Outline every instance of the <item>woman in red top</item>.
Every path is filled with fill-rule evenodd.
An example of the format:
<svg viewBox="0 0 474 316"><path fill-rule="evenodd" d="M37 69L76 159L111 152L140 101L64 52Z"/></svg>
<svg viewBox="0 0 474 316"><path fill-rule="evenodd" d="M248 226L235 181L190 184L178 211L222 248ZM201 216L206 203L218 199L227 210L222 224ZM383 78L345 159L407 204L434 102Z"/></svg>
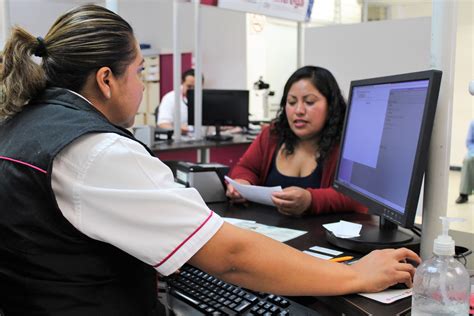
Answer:
<svg viewBox="0 0 474 316"><path fill-rule="evenodd" d="M285 85L277 117L270 126L264 129L230 173L231 177L239 183L268 186L281 185L284 189L280 192L273 193L272 199L279 211L286 215L299 216L308 213L315 214L342 211L366 211L366 208L333 189L332 184L336 167L340 141L346 108L346 104L336 81L332 74L324 68L312 66L304 66L292 74ZM227 186L227 196L236 203L245 201L232 185Z"/></svg>

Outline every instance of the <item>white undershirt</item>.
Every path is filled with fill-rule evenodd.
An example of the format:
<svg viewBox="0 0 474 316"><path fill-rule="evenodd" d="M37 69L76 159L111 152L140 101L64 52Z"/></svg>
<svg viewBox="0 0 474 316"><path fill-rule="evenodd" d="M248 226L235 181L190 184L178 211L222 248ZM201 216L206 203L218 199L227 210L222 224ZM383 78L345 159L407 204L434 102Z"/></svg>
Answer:
<svg viewBox="0 0 474 316"><path fill-rule="evenodd" d="M91 238L111 244L152 266L161 274L168 275L174 272L193 256L217 231L223 223L222 219L208 208L197 191L192 188L182 188L175 183L170 169L158 159L152 156L137 142L113 133L98 133L83 136L61 151L53 161L52 185L59 207L67 220L80 231Z"/></svg>
<svg viewBox="0 0 474 316"><path fill-rule="evenodd" d="M157 120L157 125L164 123L169 123L173 124L174 120L175 110L175 95L174 90L164 95L160 103L159 108ZM187 125L188 121L188 108L183 98L180 94L180 110L181 124Z"/></svg>

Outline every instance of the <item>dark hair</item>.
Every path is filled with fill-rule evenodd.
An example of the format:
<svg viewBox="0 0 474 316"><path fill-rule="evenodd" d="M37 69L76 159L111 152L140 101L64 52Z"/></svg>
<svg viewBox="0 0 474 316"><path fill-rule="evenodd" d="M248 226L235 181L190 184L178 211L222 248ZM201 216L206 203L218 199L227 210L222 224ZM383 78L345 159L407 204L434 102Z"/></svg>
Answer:
<svg viewBox="0 0 474 316"><path fill-rule="evenodd" d="M192 69L189 69L184 72L183 72L181 77L182 81L180 82L184 83L184 82L186 78L186 77L190 76L195 77L195 70L191 68Z"/></svg>
<svg viewBox="0 0 474 316"><path fill-rule="evenodd" d="M120 76L125 72L126 68L136 56L136 44L131 26L122 18L108 9L95 5L84 5L73 9L60 16L52 26L44 38L33 36L20 27L14 27L11 36L7 42L3 54L3 69L0 75L0 87L5 93L4 99L0 103L0 119L9 117L20 111L25 104L39 93L47 86L54 86L69 89L76 92L80 92L89 76L102 67L109 67L116 76ZM32 54L41 58L41 65L36 64L31 57Z"/></svg>
<svg viewBox="0 0 474 316"><path fill-rule="evenodd" d="M319 151L319 157L317 160L320 164L324 161L332 147L340 141L346 108L346 103L342 95L339 87L333 75L325 68L313 66L304 66L293 73L288 80L285 85L277 116L272 127L272 133L278 136L280 147L283 143L288 154L292 154L299 139L293 132L289 125L285 110L288 93L293 84L304 79L309 80L318 91L327 99L328 109L327 119L319 135L319 139L315 141Z"/></svg>

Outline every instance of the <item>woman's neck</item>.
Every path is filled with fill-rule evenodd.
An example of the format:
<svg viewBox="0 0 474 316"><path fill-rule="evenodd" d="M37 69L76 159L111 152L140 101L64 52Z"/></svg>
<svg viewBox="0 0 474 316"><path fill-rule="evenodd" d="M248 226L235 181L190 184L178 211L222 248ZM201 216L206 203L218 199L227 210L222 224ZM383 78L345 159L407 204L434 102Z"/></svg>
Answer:
<svg viewBox="0 0 474 316"><path fill-rule="evenodd" d="M295 145L295 150L300 150L307 153L313 153L313 154L318 151L319 146L317 144L317 140L315 139L308 139L306 140L299 140Z"/></svg>

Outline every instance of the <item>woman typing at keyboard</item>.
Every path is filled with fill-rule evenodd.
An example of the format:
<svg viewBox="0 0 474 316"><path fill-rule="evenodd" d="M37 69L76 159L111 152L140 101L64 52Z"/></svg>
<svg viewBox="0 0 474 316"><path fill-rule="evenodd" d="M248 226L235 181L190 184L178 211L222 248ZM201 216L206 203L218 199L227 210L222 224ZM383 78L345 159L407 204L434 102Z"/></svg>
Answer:
<svg viewBox="0 0 474 316"><path fill-rule="evenodd" d="M0 307L6 315L99 315L103 316L158 315L157 304L156 274L171 275L187 262L226 281L256 290L288 295L338 295L347 293L379 291L393 284L403 282L410 286L414 270L411 264L402 263L406 257L419 262L417 254L405 249L375 251L350 266L317 259L261 235L232 226L208 208L195 189L179 187L173 180L172 172L125 129L132 125L143 94L143 85L140 74L143 69L143 58L132 29L120 16L100 6L86 5L74 9L59 17L44 38L33 36L19 27L14 27L3 51L3 67L0 73L1 98L0 103L0 236ZM41 60L39 64L32 59L33 54Z"/></svg>
<svg viewBox="0 0 474 316"><path fill-rule="evenodd" d="M230 173L230 177L242 184L269 186L282 186L283 191L273 193L272 200L280 212L286 215L299 216L306 214L315 214L331 212L366 211L365 207L333 189L332 184L335 173L340 141L346 108L346 104L336 81L332 74L324 68L312 66L304 66L292 74L285 85L277 117L270 126L263 130ZM234 202L244 202L239 192L229 183L226 195Z"/></svg>

